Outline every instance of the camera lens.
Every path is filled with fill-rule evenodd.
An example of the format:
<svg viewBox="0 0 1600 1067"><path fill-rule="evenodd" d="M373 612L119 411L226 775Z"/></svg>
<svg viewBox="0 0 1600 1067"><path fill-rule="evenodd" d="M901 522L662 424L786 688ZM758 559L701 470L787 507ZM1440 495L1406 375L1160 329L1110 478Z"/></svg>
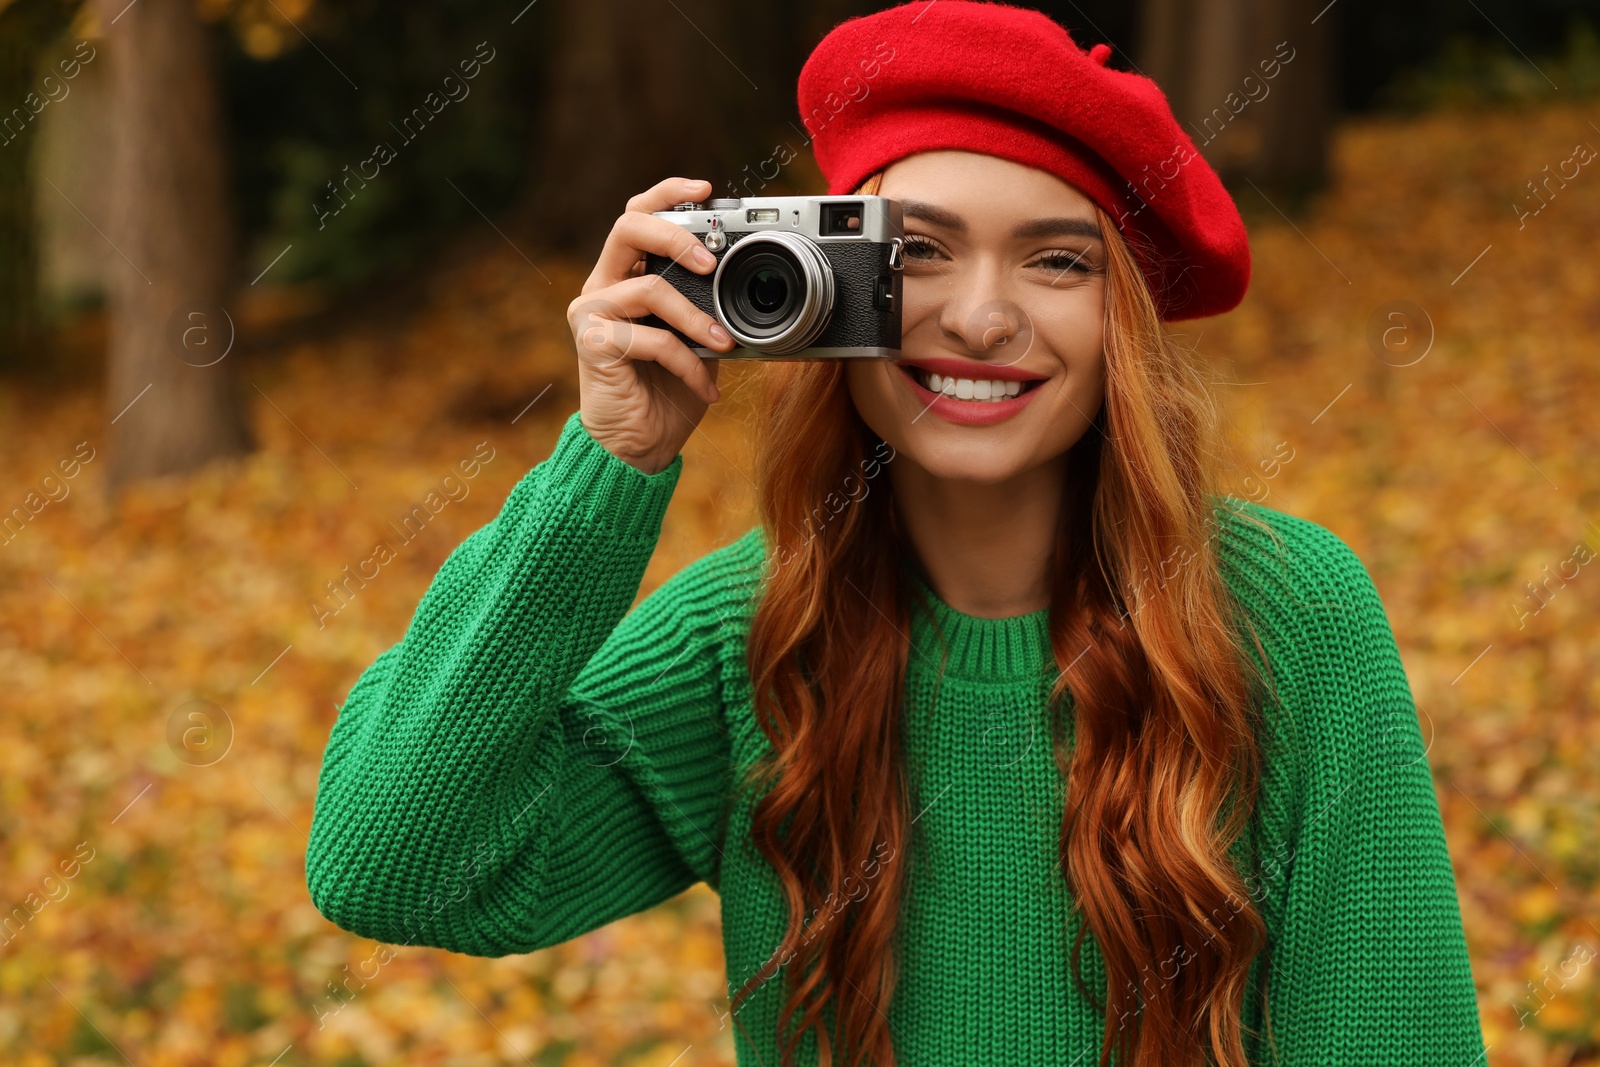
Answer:
<svg viewBox="0 0 1600 1067"><path fill-rule="evenodd" d="M781 308L788 294L789 286L783 273L773 268L762 268L752 276L748 289L749 301L754 308L763 313L771 313Z"/></svg>
<svg viewBox="0 0 1600 1067"><path fill-rule="evenodd" d="M732 312L752 335L764 335L776 333L788 319L792 318L796 309L790 306L792 297L804 289L791 254L780 249L756 251L742 258L724 283L732 297Z"/></svg>
<svg viewBox="0 0 1600 1067"><path fill-rule="evenodd" d="M798 234L758 232L734 243L725 254L712 280L712 299L718 317L740 345L774 355L790 354L810 346L826 325L834 300L833 270L817 244Z"/></svg>

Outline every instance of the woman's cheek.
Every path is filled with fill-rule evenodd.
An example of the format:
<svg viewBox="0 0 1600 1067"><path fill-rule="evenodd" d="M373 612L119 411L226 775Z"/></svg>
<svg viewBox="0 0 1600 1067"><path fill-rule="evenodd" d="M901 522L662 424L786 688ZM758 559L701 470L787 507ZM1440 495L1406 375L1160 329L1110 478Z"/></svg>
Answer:
<svg viewBox="0 0 1600 1067"><path fill-rule="evenodd" d="M1050 362L1065 369L1069 379L1075 376L1085 385L1104 378L1104 338L1103 301L1089 298L1094 294L1084 293L1085 300L1072 300L1069 306L1057 309L1050 316L1038 310L1031 311L1035 325L1035 347L1042 347L1053 356Z"/></svg>
<svg viewBox="0 0 1600 1067"><path fill-rule="evenodd" d="M940 274L925 265L909 266L903 272L901 302L902 350L907 354L915 354L928 338L938 344L940 312L953 289L953 278L947 274Z"/></svg>
<svg viewBox="0 0 1600 1067"><path fill-rule="evenodd" d="M1037 345L1042 345L1071 369L1081 370L1103 358L1104 312L1103 285L1083 286L1070 291L1050 292L1054 298L1047 303L1036 301L1022 307L1033 327Z"/></svg>
<svg viewBox="0 0 1600 1067"><path fill-rule="evenodd" d="M1105 394L1104 330L1102 312L1085 301L1083 305L1060 311L1047 320L1039 313L1036 318L1035 351L1025 363L1031 367L1049 367L1056 380L1043 386L1056 394L1050 400L1055 410L1050 422L1062 432L1063 438L1052 446L1071 447L1101 410Z"/></svg>

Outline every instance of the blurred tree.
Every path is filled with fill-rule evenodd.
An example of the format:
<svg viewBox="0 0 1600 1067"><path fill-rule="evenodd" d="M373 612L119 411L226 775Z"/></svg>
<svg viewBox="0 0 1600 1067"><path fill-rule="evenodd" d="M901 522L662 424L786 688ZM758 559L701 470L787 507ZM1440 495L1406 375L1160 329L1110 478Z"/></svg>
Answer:
<svg viewBox="0 0 1600 1067"><path fill-rule="evenodd" d="M0 116L0 368L11 369L28 365L27 355L39 340L37 264L30 163L37 138L33 125L35 116L47 105L42 85L36 83L41 58L67 27L82 0L33 0L19 3L0 0L0 100L6 110Z"/></svg>
<svg viewBox="0 0 1600 1067"><path fill-rule="evenodd" d="M745 4L732 0L549 0L557 48L541 103L541 133L534 153L542 165L517 218L517 227L556 247L596 247L632 196L673 174L707 178L723 196L746 167L757 168L774 154L771 134L775 118L794 114L793 80L775 74L771 46L790 41L791 16L770 4Z"/></svg>
<svg viewBox="0 0 1600 1067"><path fill-rule="evenodd" d="M422 0L211 0L227 6L228 39L219 42L235 200L251 277L278 258L265 284L315 280L348 307L358 288L381 300L414 280L418 263L435 262L442 248L467 229L487 230L482 213L497 219L519 190L531 159L544 70L556 53L548 2L506 4L500 0L454 0L448 8ZM414 136L404 136L401 128L432 95L437 114ZM394 148L395 158L374 171L369 161L380 142ZM329 182L339 187L348 205L340 208ZM364 168L369 181L349 177Z"/></svg>
<svg viewBox="0 0 1600 1067"><path fill-rule="evenodd" d="M1327 178L1327 155L1337 103L1338 5L1324 0L1143 0L1139 66L1163 87L1178 119L1186 125L1201 152L1229 183L1246 179L1297 202L1324 185Z"/></svg>
<svg viewBox="0 0 1600 1067"><path fill-rule="evenodd" d="M209 43L190 0L99 0L111 87L112 185L107 236L120 255L109 260L108 407L114 418L109 479L112 492L139 478L186 471L217 457L248 451L253 445L226 355L233 344L234 324L223 307L234 280L234 238L220 108Z"/></svg>

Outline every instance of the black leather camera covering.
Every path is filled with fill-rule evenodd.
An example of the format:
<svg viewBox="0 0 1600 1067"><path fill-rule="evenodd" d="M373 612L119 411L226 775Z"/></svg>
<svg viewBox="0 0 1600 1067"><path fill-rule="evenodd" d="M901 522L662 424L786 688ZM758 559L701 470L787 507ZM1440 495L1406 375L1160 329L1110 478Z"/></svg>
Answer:
<svg viewBox="0 0 1600 1067"><path fill-rule="evenodd" d="M890 246L887 242L816 242L829 261L835 276L835 303L828 322L810 348L901 348L902 272L889 268ZM681 267L668 257L646 253L646 272L661 274L697 307L714 316L712 301L712 273L701 274ZM667 329L692 348L704 346L652 314L639 320L640 324ZM875 292L882 277L892 297L888 310L876 306ZM756 231L728 232L729 244L716 257L720 260L738 241ZM752 353L760 358L805 359L804 350L786 356L768 357L757 351Z"/></svg>

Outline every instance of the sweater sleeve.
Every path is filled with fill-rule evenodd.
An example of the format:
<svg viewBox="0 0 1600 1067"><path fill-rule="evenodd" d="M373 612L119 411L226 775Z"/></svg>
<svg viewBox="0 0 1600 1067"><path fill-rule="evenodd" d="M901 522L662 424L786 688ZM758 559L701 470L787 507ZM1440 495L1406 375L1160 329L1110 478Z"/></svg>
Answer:
<svg viewBox="0 0 1600 1067"><path fill-rule="evenodd" d="M664 586L630 613L684 457L650 476L616 458L591 437L574 412L549 457L517 483L497 516L453 550L427 589L402 639L375 659L355 683L328 737L305 864L308 889L321 914L342 928L385 943L434 946L478 956L503 956L557 944L670 898L698 881L714 879L717 815L728 749L720 708L719 633Z"/></svg>
<svg viewBox="0 0 1600 1067"><path fill-rule="evenodd" d="M1294 811L1275 847L1261 857L1259 897L1280 935L1271 946L1268 999L1275 1056L1265 1041L1255 1062L1290 1067L1479 1067L1484 1055L1477 997L1442 818L1413 697L1379 593L1359 557L1330 530L1284 515L1291 555L1291 603L1280 612L1282 632L1295 635L1277 652L1273 666L1291 718L1300 779Z"/></svg>

